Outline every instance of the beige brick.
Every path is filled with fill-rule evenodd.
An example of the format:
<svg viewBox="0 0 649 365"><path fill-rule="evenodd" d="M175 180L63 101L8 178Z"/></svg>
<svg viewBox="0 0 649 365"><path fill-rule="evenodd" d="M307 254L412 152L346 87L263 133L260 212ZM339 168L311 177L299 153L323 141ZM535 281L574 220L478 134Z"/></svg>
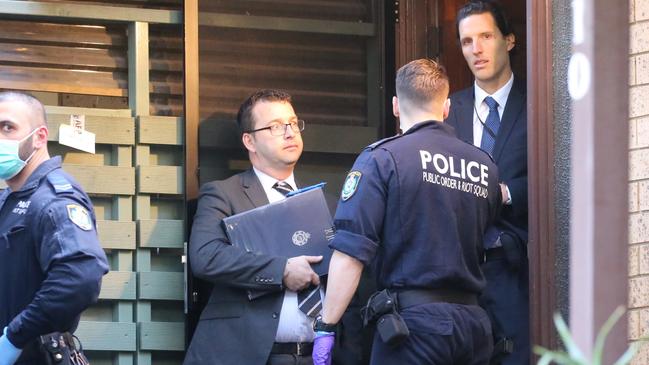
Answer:
<svg viewBox="0 0 649 365"><path fill-rule="evenodd" d="M649 335L649 308L643 308L637 311L638 315L637 322L637 336L631 339L647 338Z"/></svg>
<svg viewBox="0 0 649 365"><path fill-rule="evenodd" d="M628 313L628 339L633 340L640 338L640 310L630 310Z"/></svg>
<svg viewBox="0 0 649 365"><path fill-rule="evenodd" d="M648 180L644 180L639 182L638 181L637 190L638 202L638 206L639 210L649 210L649 182Z"/></svg>
<svg viewBox="0 0 649 365"><path fill-rule="evenodd" d="M637 119L630 119L629 122L629 148L631 149L635 149L641 147L638 145L637 134Z"/></svg>
<svg viewBox="0 0 649 365"><path fill-rule="evenodd" d="M631 245L629 248L629 253L628 274L631 278L632 277L639 275L639 256L638 258L639 250L639 246L637 245Z"/></svg>
<svg viewBox="0 0 649 365"><path fill-rule="evenodd" d="M631 24L630 29L630 54L636 54L641 53L649 51L649 22L638 22ZM639 13L636 6L636 21L637 19Z"/></svg>
<svg viewBox="0 0 649 365"><path fill-rule="evenodd" d="M649 53L646 53L635 56L635 64L634 68L635 78L635 84L633 85L649 84Z"/></svg>
<svg viewBox="0 0 649 365"><path fill-rule="evenodd" d="M649 149L640 149L636 150L629 151L629 180L634 181L644 179L649 179ZM640 198L642 202L642 192L640 192Z"/></svg>
<svg viewBox="0 0 649 365"><path fill-rule="evenodd" d="M642 118L632 119L630 120L636 123L629 123L631 124L635 124L635 126L630 126L630 129L635 127L635 140L632 145L630 139L630 146L634 146L631 148L644 148L649 147L649 117L640 117Z"/></svg>
<svg viewBox="0 0 649 365"><path fill-rule="evenodd" d="M629 242L632 244L639 243L643 243L649 241L649 212L643 212L639 213L629 214Z"/></svg>
<svg viewBox="0 0 649 365"><path fill-rule="evenodd" d="M632 278L629 282L629 308L639 308L649 306L649 276L642 276L640 277ZM641 328L645 327L641 325Z"/></svg>
<svg viewBox="0 0 649 365"><path fill-rule="evenodd" d="M629 101L629 112L631 118L640 117L649 115L649 85L642 85L640 86L634 86L630 88Z"/></svg>
<svg viewBox="0 0 649 365"><path fill-rule="evenodd" d="M632 362L631 360L631 365L645 365L649 364L649 346L645 345L646 346L642 346L637 353L633 358Z"/></svg>
<svg viewBox="0 0 649 365"><path fill-rule="evenodd" d="M638 21L649 20L649 1L645 0L635 0L634 9L634 21Z"/></svg>
<svg viewBox="0 0 649 365"><path fill-rule="evenodd" d="M639 245L638 248L638 266L639 274L642 275L649 275L649 244L645 244L643 245Z"/></svg>
<svg viewBox="0 0 649 365"><path fill-rule="evenodd" d="M629 208L629 212L637 212L639 209L639 203L638 184L640 183L633 182L629 184L629 188L628 195L629 199L628 204Z"/></svg>
<svg viewBox="0 0 649 365"><path fill-rule="evenodd" d="M629 0L629 22L632 23L635 21L635 1L633 0Z"/></svg>
<svg viewBox="0 0 649 365"><path fill-rule="evenodd" d="M637 77L636 70L636 57L638 56L631 56L629 59L629 85L633 86L637 84L636 77Z"/></svg>

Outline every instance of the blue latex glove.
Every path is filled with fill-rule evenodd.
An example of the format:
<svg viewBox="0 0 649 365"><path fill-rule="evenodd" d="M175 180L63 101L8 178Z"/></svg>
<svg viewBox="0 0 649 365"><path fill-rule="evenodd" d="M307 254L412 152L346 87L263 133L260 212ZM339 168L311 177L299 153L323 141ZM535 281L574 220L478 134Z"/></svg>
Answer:
<svg viewBox="0 0 649 365"><path fill-rule="evenodd" d="M334 344L335 336L334 332L324 332L318 331L314 340L312 356L313 362L314 365L331 365L332 359L332 349Z"/></svg>
<svg viewBox="0 0 649 365"><path fill-rule="evenodd" d="M13 365L17 360L21 356L22 350L15 347L8 339L6 335L7 329L5 326L2 337L0 335L0 365Z"/></svg>

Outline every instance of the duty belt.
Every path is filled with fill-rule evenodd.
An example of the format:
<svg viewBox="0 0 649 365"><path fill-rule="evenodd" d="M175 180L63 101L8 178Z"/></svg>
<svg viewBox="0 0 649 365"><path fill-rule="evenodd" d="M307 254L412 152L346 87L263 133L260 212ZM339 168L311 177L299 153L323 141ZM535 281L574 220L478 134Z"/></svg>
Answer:
<svg viewBox="0 0 649 365"><path fill-rule="evenodd" d="M400 310L416 305L428 303L449 303L467 305L478 305L477 295L472 293L457 290L437 289L414 289L410 290L392 291L397 294L397 302Z"/></svg>

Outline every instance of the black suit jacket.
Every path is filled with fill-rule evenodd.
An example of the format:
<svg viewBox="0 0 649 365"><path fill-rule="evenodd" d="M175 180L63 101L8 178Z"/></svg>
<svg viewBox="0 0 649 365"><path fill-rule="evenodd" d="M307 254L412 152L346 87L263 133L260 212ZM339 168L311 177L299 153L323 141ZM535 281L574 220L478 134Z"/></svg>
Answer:
<svg viewBox="0 0 649 365"><path fill-rule="evenodd" d="M527 124L526 85L525 81L515 77L501 120L493 152L493 158L497 164L501 181L506 183L511 194L512 204L503 206L501 217L496 225L500 228L517 234L523 242L527 242L528 222L527 158ZM472 86L451 95L451 110L446 122L455 128L459 138L473 145L474 86Z"/></svg>
<svg viewBox="0 0 649 365"><path fill-rule="evenodd" d="M184 362L187 365L221 364L262 365L266 363L274 341L283 300L282 278L287 258L249 253L230 244L221 223L223 218L267 204L268 200L259 180L252 169L221 181L210 182L202 186L190 237L189 257L194 275L213 284L213 289L207 304L202 313ZM248 289L269 291L269 294L250 301L247 296Z"/></svg>

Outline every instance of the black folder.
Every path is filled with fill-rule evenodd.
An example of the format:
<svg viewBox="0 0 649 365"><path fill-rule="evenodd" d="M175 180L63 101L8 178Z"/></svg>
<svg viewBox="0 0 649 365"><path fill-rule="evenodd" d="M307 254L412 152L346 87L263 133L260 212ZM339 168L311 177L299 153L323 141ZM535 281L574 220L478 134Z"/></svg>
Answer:
<svg viewBox="0 0 649 365"><path fill-rule="evenodd" d="M327 274L332 251L327 244L333 239L335 232L333 221L322 190L322 183L312 187L308 187L291 193L286 199L231 216L222 220L231 243L250 252L289 257L293 257L302 255L323 256L323 261L312 265L313 270L320 276Z"/></svg>

